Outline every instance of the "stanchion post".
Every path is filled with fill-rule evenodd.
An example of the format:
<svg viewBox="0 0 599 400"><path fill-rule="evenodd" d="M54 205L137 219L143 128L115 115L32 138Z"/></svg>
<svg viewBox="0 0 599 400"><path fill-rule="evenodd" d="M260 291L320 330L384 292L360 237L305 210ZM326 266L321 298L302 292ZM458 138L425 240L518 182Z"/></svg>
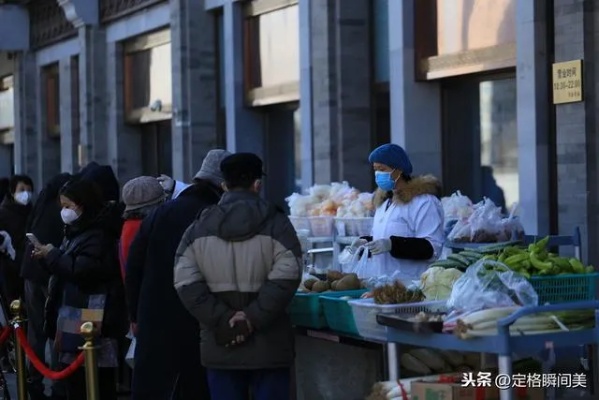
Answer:
<svg viewBox="0 0 599 400"><path fill-rule="evenodd" d="M21 342L15 332L15 351L17 375L17 394L18 400L27 400L27 381L26 360L24 351ZM22 314L22 304L20 300L14 300L10 305L10 310L13 317L13 324L15 329L22 326L24 322Z"/></svg>
<svg viewBox="0 0 599 400"><path fill-rule="evenodd" d="M96 353L97 347L93 344L98 332L96 328L92 322L86 322L81 325L80 331L85 340L84 344L81 348L85 355L85 367L87 395L87 400L100 400L99 389L98 374L97 357Z"/></svg>

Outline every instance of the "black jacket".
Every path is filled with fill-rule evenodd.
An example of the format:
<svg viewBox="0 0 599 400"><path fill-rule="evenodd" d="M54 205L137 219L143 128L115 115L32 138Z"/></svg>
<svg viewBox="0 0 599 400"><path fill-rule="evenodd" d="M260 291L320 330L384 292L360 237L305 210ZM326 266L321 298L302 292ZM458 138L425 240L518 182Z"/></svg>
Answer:
<svg viewBox="0 0 599 400"><path fill-rule="evenodd" d="M60 246L64 235L64 226L60 214L61 209L58 198L61 187L70 179L71 175L67 173L63 173L52 178L41 191L29 217L28 226L27 231L32 233L44 244L50 243L56 247ZM33 246L27 241L21 267L21 277L28 280L41 284L47 284L50 276L46 268L42 267L39 261L31 257L31 253Z"/></svg>
<svg viewBox="0 0 599 400"><path fill-rule="evenodd" d="M122 221L119 208L111 202L99 215L84 219L66 227L64 241L60 248L53 249L43 262L51 274L48 299L46 305L46 332L50 338L56 335L56 320L61 306L71 306L77 308L86 308L91 295L106 295L101 336L120 339L126 334L128 326L125 299L118 258L118 242Z"/></svg>
<svg viewBox="0 0 599 400"><path fill-rule="evenodd" d="M12 244L16 253L16 259L12 260L9 256L4 253L0 253L0 272L2 275L2 289L5 300L8 303L22 295L22 281L20 278L20 267L26 247L27 240L25 236L28 216L31 210L31 205L25 206L15 202L11 196L7 195L0 205L0 231L5 231L10 235Z"/></svg>
<svg viewBox="0 0 599 400"><path fill-rule="evenodd" d="M205 181L193 185L181 193L177 198L162 205L147 217L143 221L138 234L131 245L126 266L126 289L131 320L138 323L138 330L132 391L133 395L132 399L167 398L174 386L176 380L185 381L179 378L181 374L192 373L198 378L189 386L179 388L180 398L209 398L206 392L202 393L202 376L199 349L199 326L197 322L182 305L173 286L173 271L175 254L183 233L195 218L197 214L207 207L218 202L223 191Z"/></svg>

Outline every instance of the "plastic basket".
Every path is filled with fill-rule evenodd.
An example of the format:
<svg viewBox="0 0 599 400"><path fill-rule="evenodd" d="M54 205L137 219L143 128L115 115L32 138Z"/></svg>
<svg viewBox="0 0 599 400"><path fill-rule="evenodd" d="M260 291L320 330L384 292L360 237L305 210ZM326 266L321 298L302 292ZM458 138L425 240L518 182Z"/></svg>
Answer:
<svg viewBox="0 0 599 400"><path fill-rule="evenodd" d="M333 236L333 218L324 216L322 217L308 217L311 231L311 235L314 237L328 237Z"/></svg>
<svg viewBox="0 0 599 400"><path fill-rule="evenodd" d="M359 335L354 319L353 312L348 300L341 297L349 296L355 299L359 298L359 297L368 290L362 290L354 291L351 295L339 293L328 293L321 296L321 301L325 317L329 328L334 331L357 336Z"/></svg>
<svg viewBox="0 0 599 400"><path fill-rule="evenodd" d="M296 231L306 230L311 231L309 219L306 217L296 217L290 216L289 219L291 223Z"/></svg>
<svg viewBox="0 0 599 400"><path fill-rule="evenodd" d="M588 300L594 300L596 297L597 279L599 278L599 273L592 273L590 274L573 274L550 276L532 276L529 280L538 295L540 305L548 303L555 304Z"/></svg>
<svg viewBox="0 0 599 400"><path fill-rule="evenodd" d="M377 314L402 314L415 315L421 312L425 312L446 311L446 301L433 301L416 303L383 305L375 304L373 299L360 299L349 301L354 317L354 319L359 335L364 338L378 341L385 342L387 338L387 327L378 324L376 318Z"/></svg>
<svg viewBox="0 0 599 400"><path fill-rule="evenodd" d="M321 297L326 295L343 296L353 296L357 293L364 293L363 289L358 291L346 291L322 293L296 293L288 309L292 324L296 326L318 329L323 329L329 327L325 316L323 306L321 301Z"/></svg>
<svg viewBox="0 0 599 400"><path fill-rule="evenodd" d="M366 236L371 235L374 218L370 217L365 217L363 218L335 218L335 223L338 232L340 236Z"/></svg>

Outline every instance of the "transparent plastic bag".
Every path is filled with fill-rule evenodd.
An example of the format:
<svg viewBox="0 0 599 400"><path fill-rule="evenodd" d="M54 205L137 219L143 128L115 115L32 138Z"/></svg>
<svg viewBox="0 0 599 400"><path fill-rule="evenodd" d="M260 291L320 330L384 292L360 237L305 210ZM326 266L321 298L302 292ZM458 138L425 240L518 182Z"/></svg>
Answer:
<svg viewBox="0 0 599 400"><path fill-rule="evenodd" d="M365 279L373 276L373 272L371 268L371 260L369 257L369 252L367 248L361 245L356 251L353 258L351 265L351 273L355 273L360 279Z"/></svg>
<svg viewBox="0 0 599 400"><path fill-rule="evenodd" d="M512 271L504 263L486 260L481 260L467 269L466 273L455 282L448 303L449 308L462 311L475 311L488 308L519 306L538 306L538 295L528 280L524 277Z"/></svg>
<svg viewBox="0 0 599 400"><path fill-rule="evenodd" d="M454 242L469 242L471 235L471 227L470 223L466 220L462 219L457 221L447 236L447 240Z"/></svg>
<svg viewBox="0 0 599 400"><path fill-rule="evenodd" d="M474 243L492 243L502 241L504 229L502 222L501 209L494 204L490 199L485 198L482 203L474 212L470 217L468 221L471 229L470 241Z"/></svg>
<svg viewBox="0 0 599 400"><path fill-rule="evenodd" d="M448 197L441 199L446 221L447 220L457 219L464 218L468 218L473 210L473 204L471 200L467 196L463 195L460 191L457 191Z"/></svg>

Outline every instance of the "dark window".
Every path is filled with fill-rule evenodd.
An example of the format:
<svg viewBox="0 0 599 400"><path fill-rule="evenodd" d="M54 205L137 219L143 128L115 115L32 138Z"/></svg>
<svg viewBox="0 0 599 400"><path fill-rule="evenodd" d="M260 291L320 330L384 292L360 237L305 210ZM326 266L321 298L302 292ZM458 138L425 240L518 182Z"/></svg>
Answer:
<svg viewBox="0 0 599 400"><path fill-rule="evenodd" d="M46 67L42 70L42 75L45 83L44 87L45 95L45 128L48 135L52 136L56 136L60 135L60 107L59 74L58 64L53 64L53 65Z"/></svg>

